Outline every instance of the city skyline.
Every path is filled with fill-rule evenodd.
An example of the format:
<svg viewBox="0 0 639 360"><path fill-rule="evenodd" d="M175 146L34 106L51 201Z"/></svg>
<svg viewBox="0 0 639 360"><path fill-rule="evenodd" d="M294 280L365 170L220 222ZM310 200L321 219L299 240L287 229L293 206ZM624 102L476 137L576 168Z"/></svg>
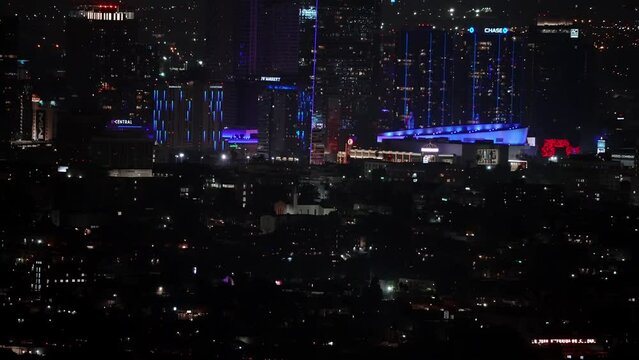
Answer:
<svg viewBox="0 0 639 360"><path fill-rule="evenodd" d="M226 0L6 1L0 4L0 199L4 212L0 234L0 359L68 359L72 358L149 360L260 359L427 359L622 360L639 358L639 66L639 5L627 0L470 0Z"/></svg>

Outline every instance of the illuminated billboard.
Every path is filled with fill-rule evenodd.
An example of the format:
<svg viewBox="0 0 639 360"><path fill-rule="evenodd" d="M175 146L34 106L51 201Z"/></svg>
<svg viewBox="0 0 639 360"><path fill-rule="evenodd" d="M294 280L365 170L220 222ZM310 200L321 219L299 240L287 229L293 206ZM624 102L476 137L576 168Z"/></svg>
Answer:
<svg viewBox="0 0 639 360"><path fill-rule="evenodd" d="M38 109L35 114L35 121L33 135L33 140L40 141L44 141L45 139L45 112L44 110L40 110Z"/></svg>
<svg viewBox="0 0 639 360"><path fill-rule="evenodd" d="M499 161L499 153L497 149L477 149L477 165L482 166L494 166L498 165Z"/></svg>
<svg viewBox="0 0 639 360"><path fill-rule="evenodd" d="M307 8L303 8L299 10L299 13L300 19L305 20L315 20L317 17L317 11L314 7L311 7Z"/></svg>
<svg viewBox="0 0 639 360"><path fill-rule="evenodd" d="M573 39L578 39L580 35L580 30L578 29L571 29L570 32L570 37Z"/></svg>
<svg viewBox="0 0 639 360"><path fill-rule="evenodd" d="M597 154L602 154L606 153L606 140L604 139L599 139L597 142Z"/></svg>
<svg viewBox="0 0 639 360"><path fill-rule="evenodd" d="M473 34L477 32L480 32L486 34L500 34L505 35L509 33L510 29L506 27L487 27L482 29L478 29L474 27L470 27L468 30L469 33Z"/></svg>

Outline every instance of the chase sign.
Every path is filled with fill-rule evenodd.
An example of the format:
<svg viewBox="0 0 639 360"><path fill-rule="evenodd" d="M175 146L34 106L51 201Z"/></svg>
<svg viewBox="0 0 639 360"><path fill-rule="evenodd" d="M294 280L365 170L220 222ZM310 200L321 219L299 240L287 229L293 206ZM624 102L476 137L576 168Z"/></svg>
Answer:
<svg viewBox="0 0 639 360"><path fill-rule="evenodd" d="M489 34L507 34L509 31L509 29L505 27L501 28L484 28L484 33Z"/></svg>
<svg viewBox="0 0 639 360"><path fill-rule="evenodd" d="M510 29L506 27L498 27L494 28L490 27L492 28L484 28L483 31L484 34L508 34L510 31ZM469 33L473 34L479 30L474 27L470 27L468 30Z"/></svg>

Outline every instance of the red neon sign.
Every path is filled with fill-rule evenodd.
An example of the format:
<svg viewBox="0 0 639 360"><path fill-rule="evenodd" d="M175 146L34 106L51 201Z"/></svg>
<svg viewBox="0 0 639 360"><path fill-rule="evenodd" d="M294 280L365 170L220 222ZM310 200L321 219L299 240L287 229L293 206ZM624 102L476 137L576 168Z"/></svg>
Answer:
<svg viewBox="0 0 639 360"><path fill-rule="evenodd" d="M116 11L119 9L119 5L101 4L95 6L98 7L96 8L103 10L111 10Z"/></svg>
<svg viewBox="0 0 639 360"><path fill-rule="evenodd" d="M573 155L577 155L581 153L580 147L573 147L567 139L546 139L543 146L541 150L542 157L547 158L554 157L557 153L557 149L565 149L566 155L569 156Z"/></svg>

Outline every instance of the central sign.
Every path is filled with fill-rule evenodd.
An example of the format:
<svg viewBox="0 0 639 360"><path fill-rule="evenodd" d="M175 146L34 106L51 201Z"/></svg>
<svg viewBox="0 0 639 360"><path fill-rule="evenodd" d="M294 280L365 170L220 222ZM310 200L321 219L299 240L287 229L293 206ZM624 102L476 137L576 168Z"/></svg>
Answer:
<svg viewBox="0 0 639 360"><path fill-rule="evenodd" d="M115 125L133 125L133 121L130 119L116 119L111 121Z"/></svg>

